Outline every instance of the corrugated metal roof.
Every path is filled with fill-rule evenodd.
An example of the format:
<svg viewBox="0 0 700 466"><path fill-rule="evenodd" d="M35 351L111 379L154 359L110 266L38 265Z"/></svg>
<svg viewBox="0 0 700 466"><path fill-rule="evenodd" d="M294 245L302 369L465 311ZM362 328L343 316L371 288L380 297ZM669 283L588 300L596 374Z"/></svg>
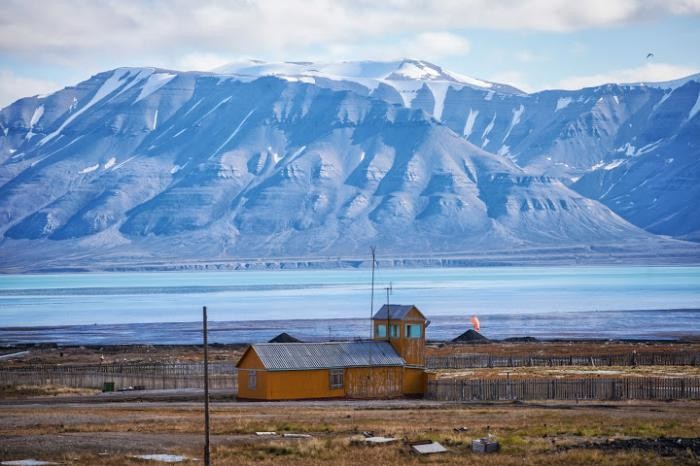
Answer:
<svg viewBox="0 0 700 466"><path fill-rule="evenodd" d="M251 346L260 358L265 368L269 370L293 370L371 366L404 366L405 362L388 342L380 341L365 341L361 342L298 343L277 343L255 344Z"/></svg>
<svg viewBox="0 0 700 466"><path fill-rule="evenodd" d="M414 305L405 305L393 304L388 306L385 304L377 311L373 317L373 319L387 319L387 307L389 307L389 319L401 320L405 318L409 311L415 307Z"/></svg>

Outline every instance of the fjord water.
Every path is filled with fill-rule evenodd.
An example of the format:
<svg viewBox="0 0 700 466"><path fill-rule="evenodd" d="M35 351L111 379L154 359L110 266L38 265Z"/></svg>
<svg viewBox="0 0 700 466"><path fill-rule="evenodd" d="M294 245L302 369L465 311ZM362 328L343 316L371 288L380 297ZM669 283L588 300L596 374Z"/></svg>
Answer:
<svg viewBox="0 0 700 466"><path fill-rule="evenodd" d="M202 304L208 306L215 342L262 341L279 332L292 330L308 338L341 338L366 336L370 304L370 271L366 269L314 270L265 271L104 273L0 276L0 343L31 341L86 343L185 343L198 341L197 326ZM432 321L427 337L437 339L452 338L467 329L469 316L476 313L481 319L484 334L492 338L527 335L550 338L670 338L700 334L700 267L529 267L378 269L375 293L375 309L387 300L384 288L392 282L391 303L416 304Z"/></svg>

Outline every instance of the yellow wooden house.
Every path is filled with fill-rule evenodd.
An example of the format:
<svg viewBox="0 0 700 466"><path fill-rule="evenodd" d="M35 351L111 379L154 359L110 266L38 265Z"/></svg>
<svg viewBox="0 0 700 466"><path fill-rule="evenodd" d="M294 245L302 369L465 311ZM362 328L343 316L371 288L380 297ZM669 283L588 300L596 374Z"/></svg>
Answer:
<svg viewBox="0 0 700 466"><path fill-rule="evenodd" d="M423 314L414 306L384 305L373 317L373 339L366 341L309 343L266 343L249 345L238 363L238 399L271 400L337 398L384 398L422 395L425 389L425 332L428 322Z"/></svg>

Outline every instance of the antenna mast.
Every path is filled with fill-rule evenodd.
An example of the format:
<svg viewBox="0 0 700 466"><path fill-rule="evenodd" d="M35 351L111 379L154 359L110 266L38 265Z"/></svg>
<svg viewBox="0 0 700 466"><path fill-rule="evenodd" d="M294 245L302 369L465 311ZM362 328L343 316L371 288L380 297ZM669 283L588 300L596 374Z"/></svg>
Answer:
<svg viewBox="0 0 700 466"><path fill-rule="evenodd" d="M374 310L374 294L375 276L376 254L376 249L375 245L370 247L372 258L372 263L371 286L371 294L370 317L370 336L369 334L370 341L373 337L373 319L372 321Z"/></svg>
<svg viewBox="0 0 700 466"><path fill-rule="evenodd" d="M390 341L391 336L390 335L390 301L389 297L393 290L393 284L394 283L390 282L389 286L384 289L386 289L387 301L387 324L386 331L387 341Z"/></svg>

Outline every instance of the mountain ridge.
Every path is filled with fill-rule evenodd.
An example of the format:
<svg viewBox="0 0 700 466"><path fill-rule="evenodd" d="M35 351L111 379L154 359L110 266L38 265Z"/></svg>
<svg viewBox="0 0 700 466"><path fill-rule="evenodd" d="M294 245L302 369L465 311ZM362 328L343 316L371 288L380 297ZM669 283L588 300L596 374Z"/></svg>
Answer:
<svg viewBox="0 0 700 466"><path fill-rule="evenodd" d="M176 250L183 259L304 256L308 257L361 255L372 243L398 258L418 251L446 255L485 250L530 250L542 247L594 244L637 244L642 250L652 244L672 244L693 251L695 246L663 239L636 228L600 204L572 190L563 177L521 166L522 156L487 151L489 144L476 145L451 121L459 115L468 122L471 114L465 111L465 95L486 103L489 90L469 86L446 90L442 120L436 120L427 89L411 107L352 89L269 76L244 81L216 73L182 72L152 68L117 68L48 96L21 99L0 112L0 184L1 250L6 259L25 257L10 250L28 241L40 251L54 251L47 261L59 261L57 244L77 256L109 249L115 261L121 252L133 262L148 261ZM503 127L494 115L488 132L479 117L472 118L472 130L508 141L522 130L515 114L526 94L494 91L492 98L512 115ZM544 104L560 107L561 94L546 97ZM664 98L664 91L648 91L643 95ZM528 123L527 108L517 117Z"/></svg>

